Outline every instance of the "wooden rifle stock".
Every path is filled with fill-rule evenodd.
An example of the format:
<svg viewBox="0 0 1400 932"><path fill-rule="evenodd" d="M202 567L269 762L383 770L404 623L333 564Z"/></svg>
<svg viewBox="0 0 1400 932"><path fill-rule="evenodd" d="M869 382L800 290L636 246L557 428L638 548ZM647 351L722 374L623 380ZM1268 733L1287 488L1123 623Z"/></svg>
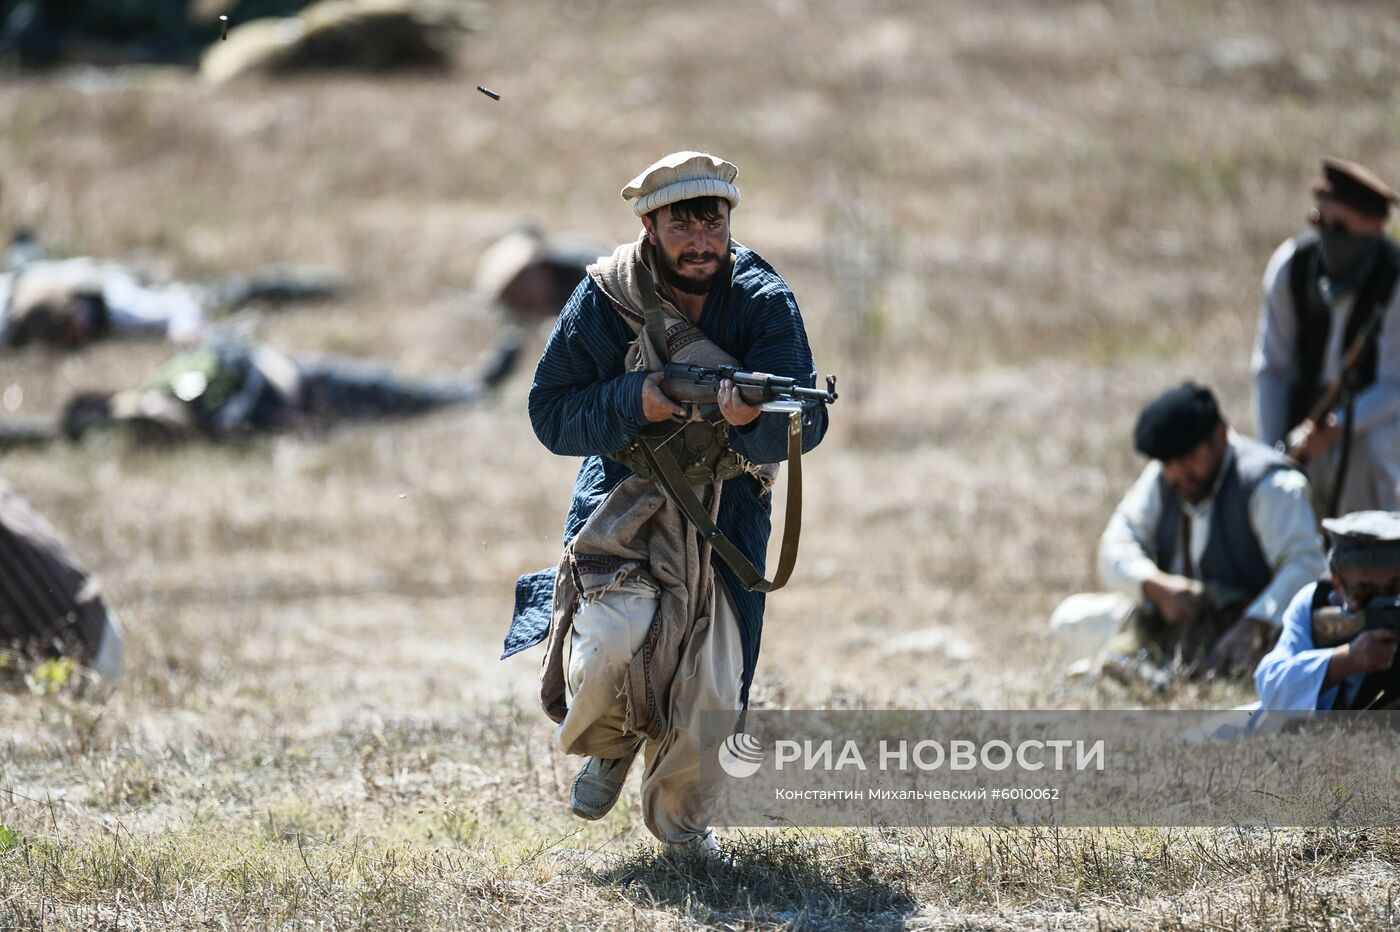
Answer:
<svg viewBox="0 0 1400 932"><path fill-rule="evenodd" d="M1369 342L1378 330L1384 314L1384 308L1376 308L1367 324L1348 347L1339 375L1331 382L1310 411L1306 420L1319 427L1324 423L1328 415L1342 400L1347 390L1347 379L1359 364ZM1308 458L1297 453L1290 454L1301 464Z"/></svg>

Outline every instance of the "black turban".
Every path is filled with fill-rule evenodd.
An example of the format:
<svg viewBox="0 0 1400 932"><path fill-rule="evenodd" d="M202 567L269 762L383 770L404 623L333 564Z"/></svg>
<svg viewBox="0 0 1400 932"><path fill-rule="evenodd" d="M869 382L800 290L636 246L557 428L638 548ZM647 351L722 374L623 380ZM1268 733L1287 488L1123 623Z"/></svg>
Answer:
<svg viewBox="0 0 1400 932"><path fill-rule="evenodd" d="M1134 431L1135 448L1142 454L1157 460L1168 461L1183 456L1211 436L1222 421L1216 398L1208 388L1188 382L1170 390L1146 406L1140 415Z"/></svg>

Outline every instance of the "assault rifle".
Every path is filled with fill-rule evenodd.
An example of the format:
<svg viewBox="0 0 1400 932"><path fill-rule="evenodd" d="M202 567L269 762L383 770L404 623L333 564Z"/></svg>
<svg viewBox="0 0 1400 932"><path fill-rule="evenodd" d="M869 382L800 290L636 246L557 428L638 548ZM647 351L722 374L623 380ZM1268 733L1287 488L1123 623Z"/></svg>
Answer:
<svg viewBox="0 0 1400 932"><path fill-rule="evenodd" d="M1342 361L1340 373L1327 387L1309 412L1307 419L1319 428L1324 424L1330 412L1342 402L1349 389L1352 375L1359 365L1368 345L1379 328L1384 315L1382 309L1377 309L1348 347ZM1301 464L1307 459L1295 452L1292 457Z"/></svg>
<svg viewBox="0 0 1400 932"><path fill-rule="evenodd" d="M1377 307L1360 332L1348 347L1343 359L1340 373L1328 386L1310 412L1307 419L1318 429L1324 425L1329 414L1339 403L1345 403L1345 420L1338 464L1330 493L1327 498L1327 517L1339 514L1343 486L1346 481L1353 440L1355 399L1353 377L1366 351L1380 327L1385 311ZM1286 438L1280 445L1282 451L1294 458L1301 466L1308 458L1299 450L1289 449Z"/></svg>
<svg viewBox="0 0 1400 932"><path fill-rule="evenodd" d="M737 386L744 401L765 411L793 413L814 405L824 406L838 400L835 375L826 376L826 390L804 387L794 379L745 371L732 366L708 367L671 363L665 366L661 388L667 396L682 404L694 404L702 407L716 405L719 384L727 378Z"/></svg>
<svg viewBox="0 0 1400 932"><path fill-rule="evenodd" d="M1321 607L1313 613L1312 623L1314 644L1318 647L1333 647L1350 641L1364 630L1385 629L1400 632L1400 596L1378 596L1370 601L1361 611L1349 612L1341 608L1330 606Z"/></svg>

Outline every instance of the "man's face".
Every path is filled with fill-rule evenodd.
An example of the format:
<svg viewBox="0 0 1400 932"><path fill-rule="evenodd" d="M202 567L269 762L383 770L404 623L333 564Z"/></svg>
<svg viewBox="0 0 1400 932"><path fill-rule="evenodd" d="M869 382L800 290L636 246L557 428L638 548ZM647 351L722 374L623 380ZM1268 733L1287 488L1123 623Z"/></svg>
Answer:
<svg viewBox="0 0 1400 932"><path fill-rule="evenodd" d="M662 275L672 288L690 294L705 295L714 290L725 267L730 243L728 202L720 201L720 217L708 221L693 215L674 216L670 204L659 209L654 218L644 215L643 222L659 257Z"/></svg>
<svg viewBox="0 0 1400 932"><path fill-rule="evenodd" d="M1169 485L1189 502L1196 503L1207 497L1213 488L1228 445L1227 427L1222 423L1210 437L1182 456L1162 462L1162 472Z"/></svg>
<svg viewBox="0 0 1400 932"><path fill-rule="evenodd" d="M1379 596L1400 596L1400 565L1379 565L1375 566L1338 568L1332 569L1332 579L1344 603L1344 607L1350 611L1360 611L1373 599Z"/></svg>

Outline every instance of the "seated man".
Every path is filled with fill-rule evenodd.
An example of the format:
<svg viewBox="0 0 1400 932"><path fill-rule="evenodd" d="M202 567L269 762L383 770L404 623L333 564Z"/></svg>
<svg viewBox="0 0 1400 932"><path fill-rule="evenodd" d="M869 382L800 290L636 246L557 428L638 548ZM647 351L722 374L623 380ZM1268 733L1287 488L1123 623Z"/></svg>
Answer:
<svg viewBox="0 0 1400 932"><path fill-rule="evenodd" d="M1260 663L1254 675L1262 709L1279 711L1386 709L1400 708L1400 671L1394 666L1398 640L1394 624L1400 587L1400 512L1365 511L1322 522L1331 542L1329 557L1330 577L1300 590L1284 615L1282 634L1276 646Z"/></svg>
<svg viewBox="0 0 1400 932"><path fill-rule="evenodd" d="M69 656L111 682L120 676L123 659L123 637L119 623L103 602L99 583L80 566L64 538L11 486L0 479L0 651L17 653L30 661Z"/></svg>
<svg viewBox="0 0 1400 932"><path fill-rule="evenodd" d="M1248 671L1277 630L1284 610L1296 592L1317 575L1324 563L1306 480L1292 461L1266 446L1230 431L1210 390L1188 382L1161 395L1143 410L1135 428L1135 449L1152 459L1115 511L1099 543L1100 578L1115 594L1070 597L1056 610L1051 629L1075 645L1082 657L1104 651L1105 672L1118 673L1125 658L1133 669L1150 672L1158 685L1162 666L1189 667L1193 673Z"/></svg>

